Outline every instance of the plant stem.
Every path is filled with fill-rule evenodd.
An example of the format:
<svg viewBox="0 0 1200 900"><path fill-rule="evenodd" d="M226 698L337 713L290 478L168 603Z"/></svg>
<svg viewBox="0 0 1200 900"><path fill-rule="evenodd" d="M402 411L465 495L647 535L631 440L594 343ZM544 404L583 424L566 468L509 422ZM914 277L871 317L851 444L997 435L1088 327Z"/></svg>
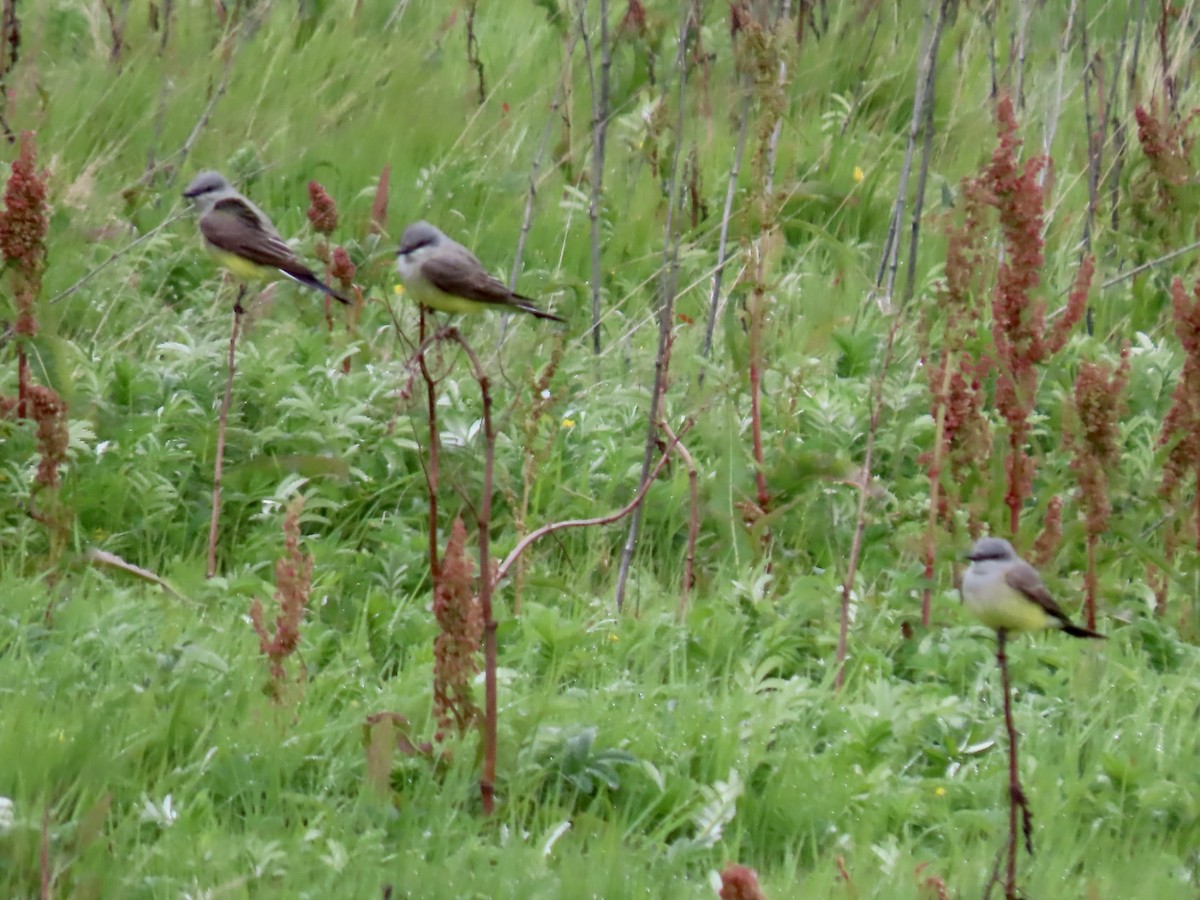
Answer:
<svg viewBox="0 0 1200 900"><path fill-rule="evenodd" d="M1009 743L1009 786L1010 806L1005 893L1006 900L1018 900L1019 896L1016 884L1016 860L1019 831L1023 830L1027 853L1033 855L1032 836L1032 815L1020 782L1018 752L1018 736L1012 715L1011 691L1006 652L1007 631L1000 628L997 632L997 660L1001 675L1005 722Z"/></svg>
<svg viewBox="0 0 1200 900"><path fill-rule="evenodd" d="M427 404L427 415L429 423L429 453L425 470L429 508L428 525L428 535L430 570L430 576L435 587L440 575L440 569L438 545L438 503L440 438L437 423L437 406L436 383L430 374L425 356L427 345L427 309L423 306L419 306L419 348L417 356L421 373L426 386Z"/></svg>
<svg viewBox="0 0 1200 900"><path fill-rule="evenodd" d="M207 579L216 575L216 548L219 532L219 520L222 498L223 462L226 442L227 420L230 406L235 373L235 358L236 346L243 309L241 301L246 291L245 286L241 286L234 307L234 313L228 355L227 380L222 404L219 412L218 435L214 468L212 508L208 546Z"/></svg>
<svg viewBox="0 0 1200 900"><path fill-rule="evenodd" d="M652 390L640 483L646 484L654 454L662 399L667 386L678 259L679 240L674 215L678 192L679 161L683 140L687 78L686 53L694 9L685 0L681 5L681 17L675 65L678 81L676 133L667 196L667 207L664 230L663 263L660 273L658 317L659 337L655 361L655 376ZM618 570L615 603L618 612L623 609L625 593L633 553L637 544L642 508L639 504L633 511Z"/></svg>

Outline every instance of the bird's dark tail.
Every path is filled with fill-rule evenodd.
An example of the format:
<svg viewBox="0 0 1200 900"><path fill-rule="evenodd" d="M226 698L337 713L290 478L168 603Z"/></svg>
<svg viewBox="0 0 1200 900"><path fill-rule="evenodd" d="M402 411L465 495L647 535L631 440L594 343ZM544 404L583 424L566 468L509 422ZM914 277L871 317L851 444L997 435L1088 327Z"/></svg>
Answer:
<svg viewBox="0 0 1200 900"><path fill-rule="evenodd" d="M295 273L286 273L296 281L306 286L326 293L344 305L351 305L352 301L342 294L322 281L313 274Z"/></svg>
<svg viewBox="0 0 1200 900"><path fill-rule="evenodd" d="M566 323L565 319L541 309L534 303L527 298L514 294L515 301L514 306L518 309L528 313L538 318L556 321L562 323Z"/></svg>
<svg viewBox="0 0 1200 900"><path fill-rule="evenodd" d="M1106 639L1107 636L1085 628L1066 622L1063 625L1061 630L1071 636L1079 638Z"/></svg>

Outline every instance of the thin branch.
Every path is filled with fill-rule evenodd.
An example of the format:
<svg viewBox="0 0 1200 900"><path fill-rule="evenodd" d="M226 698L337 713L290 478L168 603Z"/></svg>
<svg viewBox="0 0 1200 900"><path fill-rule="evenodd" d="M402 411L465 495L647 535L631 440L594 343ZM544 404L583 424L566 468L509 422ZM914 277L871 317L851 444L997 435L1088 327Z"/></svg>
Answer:
<svg viewBox="0 0 1200 900"><path fill-rule="evenodd" d="M216 549L219 533L219 521L222 499L223 464L225 451L228 413L230 408L235 373L236 347L243 311L241 301L246 291L245 286L241 286L234 306L233 319L228 355L227 380L223 399L219 414L218 435L215 455L212 503L209 538L206 577L211 579L216 573Z"/></svg>
<svg viewBox="0 0 1200 900"><path fill-rule="evenodd" d="M470 66L475 70L477 78L479 103L483 105L486 101L487 93L485 85L484 66L479 54L479 47L477 35L475 29L475 21L477 9L477 0L469 0L467 7L466 32L467 52L467 59Z"/></svg>
<svg viewBox="0 0 1200 900"><path fill-rule="evenodd" d="M509 570L527 548L542 537L566 529L573 528L602 526L616 522L627 516L639 507L651 486L668 460L676 441L680 440L695 423L689 419L680 430L677 435L662 452L658 461L628 504L617 511L604 516L587 519L565 520L547 524L531 532L523 538L518 543L497 568L493 584L498 585L507 575Z"/></svg>
<svg viewBox="0 0 1200 900"><path fill-rule="evenodd" d="M1103 135L1096 132L1091 105L1093 60L1090 60L1087 27L1087 11L1079 17L1080 47L1083 63L1082 79L1083 93L1083 104L1088 164L1087 173L1088 202L1084 226L1083 242L1085 255L1092 255L1092 241L1099 200L1099 187L1103 162ZM1102 131L1106 122L1103 98L1103 68L1101 63L1101 74L1096 87L1096 107ZM1089 329L1090 333L1090 309L1089 305Z"/></svg>
<svg viewBox="0 0 1200 900"><path fill-rule="evenodd" d="M1165 255L1149 261L1105 281L1100 284L1101 291L1136 276L1145 271L1156 267L1175 258L1200 248L1200 241L1196 241ZM1059 309L1055 313L1063 311Z"/></svg>
<svg viewBox="0 0 1200 900"><path fill-rule="evenodd" d="M908 143L900 174L892 215L875 281L876 291L883 285L886 273L887 285L882 300L884 308L890 308L898 268L899 234L903 218L909 178L918 137L924 117L925 102L929 91L927 82L936 63L937 42L933 20L933 9L938 0L928 0L925 8L922 44L925 48L918 71L915 89L913 112L910 122Z"/></svg>
<svg viewBox="0 0 1200 900"><path fill-rule="evenodd" d="M1043 141L1043 153L1048 159L1051 154L1051 149L1061 115L1063 103L1063 86L1066 66L1070 56L1071 37L1073 32L1078 0L1071 0L1068 15L1068 21L1063 33L1060 45L1055 80L1055 87L1049 113L1044 126ZM1048 172L1048 167L1043 167L1039 175L1039 184L1044 185ZM1085 108L1086 106L1086 88L1085 90Z"/></svg>
<svg viewBox="0 0 1200 900"><path fill-rule="evenodd" d="M770 197L774 192L774 180L779 139L781 135L784 116L779 114L776 119L768 142L767 155L766 176L764 190L765 196ZM785 87L787 80L787 67L786 60L781 53L777 73L777 83L781 90ZM778 33L779 29L779 24L790 16L790 0L784 0L779 10L774 30Z"/></svg>
<svg viewBox="0 0 1200 900"><path fill-rule="evenodd" d="M682 0L680 28L675 65L678 79L676 131L668 191L668 202L664 232L663 260L660 279L658 316L659 336L655 362L655 377L651 397L641 476L643 484L648 477L654 453L662 397L666 390L677 274L679 237L676 232L675 213L678 191L679 160L683 143L687 78L686 51L694 9L688 0ZM614 602L618 611L623 609L626 586L640 527L641 506L633 511L619 566Z"/></svg>
<svg viewBox="0 0 1200 900"><path fill-rule="evenodd" d="M1019 833L1023 832L1026 851L1033 855L1032 832L1032 813L1020 782L1018 754L1018 735L1014 723L1011 701L1011 689L1007 664L1006 647L1007 631L1000 628L997 632L997 660L1001 673L1005 724L1009 741L1009 782L1010 808L1005 889L1006 900L1016 900L1019 896L1016 883L1016 859Z"/></svg>
<svg viewBox="0 0 1200 900"><path fill-rule="evenodd" d="M1029 0L1020 0L1018 8L1018 17L1016 41L1017 61L1017 98L1016 103L1018 111L1023 111L1025 107L1025 78L1027 47L1027 34L1028 24L1031 14L1029 7Z"/></svg>
<svg viewBox="0 0 1200 900"><path fill-rule="evenodd" d="M422 304L419 308L419 347L415 354L423 380L426 386L427 414L429 425L429 445L428 460L425 470L428 504L428 535L430 576L436 586L440 577L440 568L438 544L438 504L440 436L437 423L437 398L436 383L429 371L425 354L428 346L437 341L443 332L439 331L427 339L427 315L431 315Z"/></svg>
<svg viewBox="0 0 1200 900"><path fill-rule="evenodd" d="M924 113L922 121L923 143L911 224L908 268L903 299L906 303L914 297L920 227L932 150L934 126L934 108L937 67L936 62L944 26L951 0L942 0L934 32L930 57L932 62L928 69L925 84Z"/></svg>
<svg viewBox="0 0 1200 900"><path fill-rule="evenodd" d="M606 134L608 113L609 71L611 64L607 19L607 0L601 0L600 21L601 61L600 83L598 87L585 13L586 4L580 3L578 19L579 35L583 43L592 103L592 168L589 205L590 235L591 246L592 342L594 355L601 352L600 322L601 318L601 290L603 281L600 230L600 214L602 205Z"/></svg>
<svg viewBox="0 0 1200 900"><path fill-rule="evenodd" d="M69 296L118 259L168 226L187 215L187 211L181 211L171 216L161 223L113 253L101 263L87 272L73 284L49 299L49 303L54 304Z"/></svg>
<svg viewBox="0 0 1200 900"><path fill-rule="evenodd" d="M727 260L728 233L744 151L749 119L751 100L749 91L743 86L738 139L728 181L725 202L720 227L717 264L713 274L709 310L703 347L702 356L707 359L710 355L721 293L723 276ZM704 374L703 368L698 376L702 382Z"/></svg>
<svg viewBox="0 0 1200 900"><path fill-rule="evenodd" d="M231 77L236 48L240 46L234 41L236 30L225 38L230 42L224 54L222 76L217 88L212 93L206 106L179 150L159 163L154 170L146 172L139 181L147 184L155 172L166 167L172 156L178 160L169 172L166 182L168 186L173 185L181 172L191 151L210 119L220 98L225 94Z"/></svg>

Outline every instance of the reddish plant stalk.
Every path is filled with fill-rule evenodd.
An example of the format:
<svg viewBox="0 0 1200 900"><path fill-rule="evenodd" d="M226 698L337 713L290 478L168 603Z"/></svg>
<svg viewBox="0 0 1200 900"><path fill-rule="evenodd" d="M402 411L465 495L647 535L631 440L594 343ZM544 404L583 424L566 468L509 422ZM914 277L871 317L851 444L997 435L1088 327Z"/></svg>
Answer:
<svg viewBox="0 0 1200 900"><path fill-rule="evenodd" d="M274 624L274 634L266 627L263 604L255 597L250 609L252 625L259 640L260 651L268 660L270 677L268 692L274 703L282 703L286 698L287 677L283 662L297 651L300 641L300 627L310 599L313 557L300 549L301 528L300 519L304 504L303 496L297 496L288 504L282 528L285 538L285 550L275 567L276 588L274 596L278 610Z"/></svg>
<svg viewBox="0 0 1200 900"><path fill-rule="evenodd" d="M756 498L760 513L766 513L771 499L765 479L765 465L762 434L761 396L762 358L762 321L764 313L765 296L760 284L753 292L748 305L749 317L749 368L752 444L755 466ZM764 530L764 542L769 542L769 532Z"/></svg>
<svg viewBox="0 0 1200 900"><path fill-rule="evenodd" d="M1019 835L1023 831L1026 849L1029 854L1033 854L1032 837L1032 813L1020 782L1018 751L1018 735L1012 714L1011 691L1006 652L1007 633L1003 628L997 631L997 660L1001 674L1005 722L1009 744L1009 784L1010 806L1005 892L1006 900L1018 900L1019 896L1016 884L1016 860Z"/></svg>
<svg viewBox="0 0 1200 900"><path fill-rule="evenodd" d="M1163 422L1159 445L1168 449L1158 493L1169 505L1172 515L1164 541L1164 555L1168 564L1172 563L1182 535L1187 531L1189 514L1197 547L1200 551L1200 492L1194 485L1200 481L1200 280L1195 286L1190 299L1180 279L1176 277L1171 286L1172 307L1176 333L1185 355L1183 366L1172 396L1172 404ZM1164 572L1156 590L1156 613L1165 614L1168 577ZM1193 481L1191 508L1186 507L1184 488L1189 478Z"/></svg>
<svg viewBox="0 0 1200 900"><path fill-rule="evenodd" d="M238 299L235 304L228 354L227 371L227 380L222 404L219 411L218 432L214 466L212 507L208 545L208 553L206 577L211 579L216 573L216 549L219 533L219 521L222 499L223 462L226 443L227 421L231 401L235 372L235 359L236 345L243 311L241 300L246 290L244 286L239 289Z"/></svg>
<svg viewBox="0 0 1200 900"><path fill-rule="evenodd" d="M531 532L520 540L514 548L497 568L493 584L499 584L527 548L542 537L568 528L593 527L614 523L629 515L640 506L650 488L667 462L675 443L672 443L662 451L657 463L651 469L646 479L643 479L636 493L628 504L615 512L604 516L587 519L565 520L547 524ZM690 430L694 423L690 418L678 434L676 441Z"/></svg>
<svg viewBox="0 0 1200 900"><path fill-rule="evenodd" d="M498 713L497 698L497 665L496 622L493 614L492 597L494 579L490 555L490 523L494 473L494 454L495 434L491 413L492 405L490 382L476 353L456 327L451 327L438 332L428 341L424 340L424 314L422 314L422 341L417 353L429 390L431 410L436 401L435 386L425 367L425 356L429 343L444 339L458 343L469 360L481 392L485 447L483 492L477 514L480 578L479 599L483 624L485 687L485 701L483 731L483 768L480 784L483 810L486 815L494 813ZM431 455L437 434L431 427ZM436 521L431 518L431 528L436 530ZM431 551L431 562L435 559L435 551Z"/></svg>
<svg viewBox="0 0 1200 900"><path fill-rule="evenodd" d="M419 346L417 357L422 377L426 386L427 410L429 425L429 450L425 470L429 506L428 531L430 575L435 586L440 576L440 571L437 536L438 532L438 503L440 438L437 423L437 402L436 383L430 374L425 356L426 344L438 337L427 338L427 309L419 305Z"/></svg>
<svg viewBox="0 0 1200 900"><path fill-rule="evenodd" d="M1098 581L1096 573L1096 553L1100 536L1107 532L1111 508L1110 474L1120 469L1119 422L1125 407L1124 391L1129 375L1129 348L1127 344L1122 351L1121 363L1116 369L1100 363L1085 362L1081 366L1074 385L1072 430L1068 432L1068 444L1072 451L1071 468L1077 478L1080 501L1084 509L1088 565L1085 577L1085 613L1088 627L1094 630Z"/></svg>
<svg viewBox="0 0 1200 900"><path fill-rule="evenodd" d="M1017 125L1010 98L1003 96L995 109L999 142L986 169L975 181L974 188L986 194L988 202L997 209L1004 240L1004 257L999 267L992 302L992 334L998 366L995 405L1007 423L1009 452L1005 461L1006 485L1005 504L1010 508L1009 527L1012 535L1018 532L1020 511L1032 490L1034 459L1027 451L1037 383L1037 366L1062 348L1075 324L1083 317L1094 264L1089 256L1082 261L1066 307L1051 328L1047 328L1044 302L1034 298L1043 264L1044 192L1038 178L1049 158L1035 155L1020 166L1016 157L1022 142L1016 135Z"/></svg>

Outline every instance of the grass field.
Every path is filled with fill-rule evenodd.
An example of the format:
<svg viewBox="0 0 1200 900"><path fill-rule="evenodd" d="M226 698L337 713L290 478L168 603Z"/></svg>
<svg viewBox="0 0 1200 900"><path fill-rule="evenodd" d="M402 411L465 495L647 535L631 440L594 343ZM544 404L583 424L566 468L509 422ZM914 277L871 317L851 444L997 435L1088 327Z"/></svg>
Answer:
<svg viewBox="0 0 1200 900"><path fill-rule="evenodd" d="M1173 318L1172 279L1197 280L1195 253L1161 258L1196 241L1193 54L1200 21L1190 3L1166 18L1139 3L809 3L778 24L760 10L702 3L679 64L680 5L610 3L611 81L601 209L600 353L592 337L593 93L602 56L598 10L555 0L477 5L344 0L230 2L47 0L17 7L19 60L4 69L4 122L35 134L50 214L35 336L14 332L18 272L7 266L0 318L0 897L713 897L727 862L753 867L769 898L984 897L1008 834L1008 755L992 635L963 610L953 583L977 524L1029 551L1061 504L1061 534L1050 528L1040 570L1066 610L1080 619L1090 520L1073 450L1075 379L1092 362L1114 367L1128 342L1128 383L1109 410L1115 450L1103 492L1112 509L1096 546L1100 643L1040 634L1010 644L1014 710L1036 854L1019 858L1023 897L1193 899L1200 896L1200 669L1194 439L1164 436L1177 385L1200 361L1200 311L1189 331ZM491 559L544 523L608 515L635 497L644 456L664 287L672 286L670 374L662 411L697 467L695 582L682 600L691 511L687 465L677 455L647 492L623 610L613 601L628 523L560 531L534 544L496 594L499 696L496 813L482 814L479 730L445 738L432 754L381 746L368 718L394 712L414 745L435 740L425 384L411 379L418 313L391 268L402 229L428 218L507 280L527 221L518 287L569 322L473 317L457 323L491 375L496 433ZM1036 465L1012 535L1004 474L1011 431L989 375L982 378L990 444L967 462L958 511L930 532L930 455L944 435L927 376L938 352L991 353L992 283L976 283L968 336L953 345L945 278L970 188L998 145L993 83L1013 98L1024 160L1046 151L1044 261L1034 295L1058 322L1083 254L1096 258L1087 316L1036 371L1025 448ZM305 215L313 179L336 201L340 220L329 241L348 250L365 303L327 328L321 296L282 282L249 300L228 421L217 577L205 578L214 463L234 292L204 252L180 191L209 167L233 179L315 268L320 240ZM485 454L479 391L461 350L435 349L440 440L439 545L460 513L474 554ZM272 619L286 507L302 496L301 550L313 557L310 600L281 691L250 620L256 597ZM37 424L14 413L18 346L67 406L60 488L40 484ZM932 128L906 163L922 59L938 25ZM876 286L898 189L907 190L894 295ZM723 224L730 242L710 356L702 353ZM985 223L978 273L1014 257L993 217ZM913 197L926 167L920 242L908 257ZM845 663L837 658L843 588L853 564ZM97 550L154 574L165 586L96 560ZM1181 456L1187 465L1172 496L1161 485ZM6 182L19 144L0 142ZM862 464L871 470L857 542Z"/></svg>

